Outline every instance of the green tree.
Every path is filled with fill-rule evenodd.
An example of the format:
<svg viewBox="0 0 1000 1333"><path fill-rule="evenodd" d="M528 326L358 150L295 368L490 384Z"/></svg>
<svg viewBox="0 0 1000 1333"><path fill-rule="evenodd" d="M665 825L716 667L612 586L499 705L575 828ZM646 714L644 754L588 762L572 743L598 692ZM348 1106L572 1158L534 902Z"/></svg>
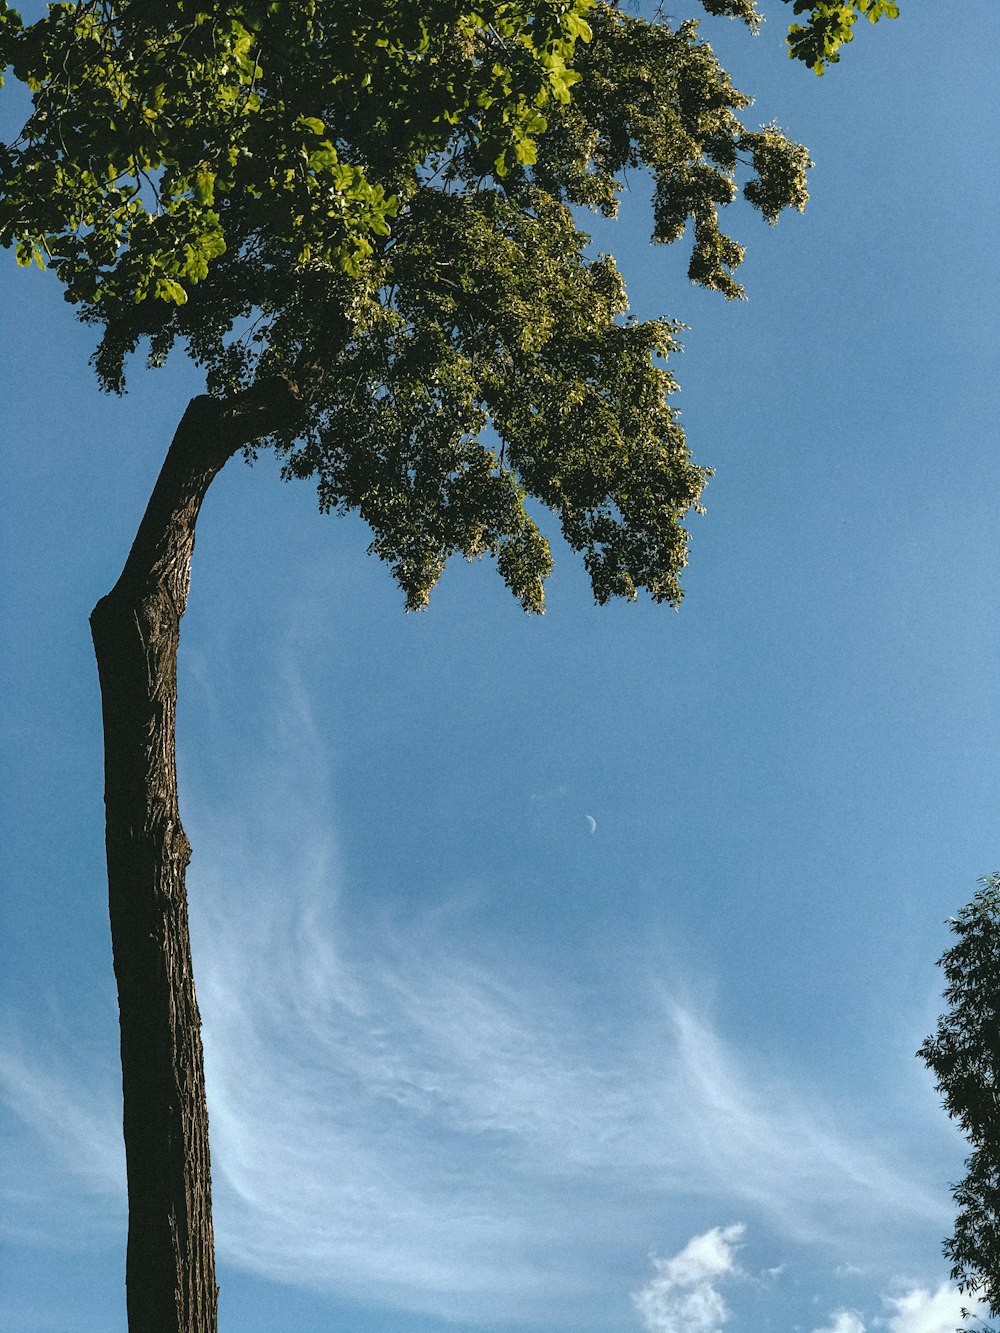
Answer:
<svg viewBox="0 0 1000 1333"><path fill-rule="evenodd" d="M957 941L939 960L947 982L944 998L949 1008L939 1021L936 1033L925 1040L918 1053L934 1074L948 1114L957 1121L973 1149L966 1162L966 1177L951 1190L958 1208L954 1233L944 1244L944 1253L952 1264L951 1276L962 1292L985 1302L992 1317L1000 1316L1000 873L983 878L976 896L949 923Z"/></svg>
<svg viewBox="0 0 1000 1333"><path fill-rule="evenodd" d="M132 1333L212 1333L217 1314L202 1047L189 948L184 875L190 852L178 811L174 747L177 653L198 512L211 481L233 455L273 446L290 476L315 478L323 510L361 513L411 608L423 607L449 556L489 557L524 608L541 612L551 551L531 511L549 510L586 566L598 603L647 591L656 601L678 604L686 555L685 513L697 507L707 471L693 462L670 400L677 325L633 319L612 257L590 255L574 209L613 215L627 167L650 172L656 243L692 235L690 278L733 299L743 248L719 228L719 213L739 192L772 224L785 207L805 207L807 153L773 126L749 130L737 115L748 106L692 23L649 22L594 0L489 0L471 11L456 0L240 0L77 0L27 26L0 0L0 64L31 90L31 111L16 141L0 148L0 241L24 264L53 270L79 317L99 332L94 368L104 389L123 391L127 359L141 344L156 367L178 342L205 372L206 388L182 415L119 581L91 615L103 699L110 921L119 997L129 1211L126 1300ZM752 0L702 0L706 10L757 24Z"/></svg>

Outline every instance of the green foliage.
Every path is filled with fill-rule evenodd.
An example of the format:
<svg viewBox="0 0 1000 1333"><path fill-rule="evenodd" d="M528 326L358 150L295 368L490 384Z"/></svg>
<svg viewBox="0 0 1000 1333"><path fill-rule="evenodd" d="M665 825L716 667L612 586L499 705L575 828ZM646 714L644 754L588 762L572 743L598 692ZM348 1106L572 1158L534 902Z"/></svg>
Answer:
<svg viewBox="0 0 1000 1333"><path fill-rule="evenodd" d="M0 0L0 88L4 83L4 74L11 61L11 54L15 39L22 26L19 14L10 8L6 0Z"/></svg>
<svg viewBox="0 0 1000 1333"><path fill-rule="evenodd" d="M943 1247L952 1265L951 1276L963 1292L987 1302L991 1316L1000 1315L1000 873L980 880L981 887L973 899L950 924L957 941L939 960L948 983L943 995L949 1008L940 1020L936 1034L925 1041L918 1053L935 1075L947 1112L958 1122L974 1150L966 1162L967 1177L952 1190L958 1209L954 1234Z"/></svg>
<svg viewBox="0 0 1000 1333"><path fill-rule="evenodd" d="M524 607L540 611L552 557L531 510L549 508L588 569L597 601L647 592L676 605L687 551L683 515L697 505L707 472L693 464L669 396L676 386L664 362L677 347L674 324L634 320L612 259L592 256L572 210L585 207L613 216L627 169L648 170L654 187L654 242L672 242L692 226L691 279L736 298L742 247L719 229L719 210L742 192L771 223L785 207L805 207L807 154L775 128L747 129L738 116L748 105L693 24L650 23L593 0L493 0L470 11L457 0L305 0L211 5L207 0L90 0L51 7L47 18L22 30L4 9L2 56L33 91L33 113L6 154L0 198L0 240L22 261L53 269L82 318L101 330L95 363L103 387L122 391L126 358L146 339L151 364L161 364L179 339L206 372L210 391L220 396L268 381L292 385L302 411L272 435L288 476L314 476L323 509L361 512L412 607L423 605L450 555L490 555ZM705 0L706 9L756 23L750 0Z"/></svg>
<svg viewBox="0 0 1000 1333"><path fill-rule="evenodd" d="M6 176L0 215L0 242L21 238L49 256L72 302L136 302L151 295L177 304L226 242L217 208L227 195L250 195L266 228L308 233L310 252L353 272L396 212L398 201L374 176L383 163L346 162L324 127L328 118L346 144L378 131L393 168L413 172L461 129L490 163L530 158L548 103L568 100L575 73L567 66L577 40L590 34L584 17L594 0L492 0L475 14L443 0L420 11L406 0L308 0L212 5L195 0L105 2L50 5L48 17L5 38L4 61L35 92L35 111L25 126Z"/></svg>
<svg viewBox="0 0 1000 1333"><path fill-rule="evenodd" d="M760 27L761 17L756 8L755 0L702 0L702 6L710 15L730 17L740 19L756 32Z"/></svg>
<svg viewBox="0 0 1000 1333"><path fill-rule="evenodd" d="M874 25L883 17L895 19L899 16L899 7L895 0L852 0L848 3L842 3L838 0L784 0L792 4L795 15L806 13L810 16L807 24L791 24L787 40L790 58L801 60L818 75L823 75L827 65L837 63L840 58L840 48L853 40L855 23L862 16Z"/></svg>
<svg viewBox="0 0 1000 1333"><path fill-rule="evenodd" d="M698 41L698 24L686 22L677 29L625 17L611 6L599 6L592 17L593 39L576 57L581 80L573 99L540 142L536 176L543 186L572 204L585 205L613 215L624 170L646 166L654 175L654 243L677 241L692 222L694 243L689 273L692 280L734 298L745 294L731 274L744 258L744 248L719 230L719 209L737 197L736 167L749 159L758 175L744 187L744 194L772 223L785 207L803 209L808 198L805 182L809 154L774 128L748 132L736 114L750 105L751 98L736 90L708 44Z"/></svg>
<svg viewBox="0 0 1000 1333"><path fill-rule="evenodd" d="M679 519L698 500L705 474L690 462L682 433L665 400L673 381L649 359L673 350L673 329L661 322L616 322L627 306L622 282L610 258L589 262L569 210L540 191L525 187L516 204L499 188L466 194L421 193L406 213L378 280L394 288L393 301L355 306L354 319L315 370L309 398L319 408L302 444L283 440L290 475L317 475L323 508L358 509L376 533L374 549L391 564L412 608L423 603L449 554L495 552L502 575L526 608L540 609L549 552L523 502L530 494L558 514L569 543L585 557L599 602L646 587L656 599L677 602L684 543ZM346 306L340 279L317 274L314 286L274 332L270 353L302 365L298 351L315 346L314 331L329 328L328 311ZM502 448L484 448L477 437L489 419Z"/></svg>

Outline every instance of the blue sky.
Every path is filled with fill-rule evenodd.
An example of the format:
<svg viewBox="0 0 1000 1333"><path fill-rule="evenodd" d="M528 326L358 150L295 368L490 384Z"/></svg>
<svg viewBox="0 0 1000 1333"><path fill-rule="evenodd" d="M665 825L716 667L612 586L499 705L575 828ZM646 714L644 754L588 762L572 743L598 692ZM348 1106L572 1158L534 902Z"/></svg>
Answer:
<svg viewBox="0 0 1000 1333"><path fill-rule="evenodd" d="M716 468L694 535L683 609L592 605L584 573L559 545L544 619L525 617L488 565L450 567L427 612L410 616L357 521L320 516L307 483L280 484L273 460L229 464L203 510L180 664L179 752L195 957L207 1052L223 1333L502 1333L704 1333L725 1326L740 1333L951 1333L960 1307L940 1252L964 1152L914 1051L938 1015L944 922L998 865L997 363L996 2L967 0L957 24L943 5L907 0L902 20L865 32L821 81L784 57L785 6L772 0L763 36L708 18L702 27L741 86L758 97L749 122L778 121L814 154L811 207L770 230L746 209L729 226L749 247L742 305L689 287L683 246L651 250L645 186L636 178L618 225L594 227L595 244L618 254L638 313L685 321L679 404L697 461ZM1 266L3 409L3 878L8 887L0 963L0 1117L4 1144L0 1326L4 1333L112 1333L123 1328L124 1205L117 1085L117 1020L106 916L99 705L86 616L117 576L174 424L199 381L185 363L135 375L125 400L101 397L86 363L92 344L46 276L17 270Z"/></svg>

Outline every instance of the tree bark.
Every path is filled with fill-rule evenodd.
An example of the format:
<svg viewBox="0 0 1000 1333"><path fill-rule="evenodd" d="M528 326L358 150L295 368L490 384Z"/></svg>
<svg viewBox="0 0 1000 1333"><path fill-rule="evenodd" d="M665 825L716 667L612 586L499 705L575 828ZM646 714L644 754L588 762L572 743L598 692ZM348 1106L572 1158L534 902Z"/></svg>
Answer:
<svg viewBox="0 0 1000 1333"><path fill-rule="evenodd" d="M105 748L106 835L111 933L120 1012L123 1106L129 1209L126 1284L129 1333L216 1333L218 1294L215 1276L208 1127L200 1022L191 962L185 877L191 850L179 817L175 753L176 673L180 621L186 606L197 516L211 481L239 448L273 429L288 406L288 386L247 391L226 403L206 396L193 398L177 429L120 578L92 612L91 623L102 695Z"/></svg>

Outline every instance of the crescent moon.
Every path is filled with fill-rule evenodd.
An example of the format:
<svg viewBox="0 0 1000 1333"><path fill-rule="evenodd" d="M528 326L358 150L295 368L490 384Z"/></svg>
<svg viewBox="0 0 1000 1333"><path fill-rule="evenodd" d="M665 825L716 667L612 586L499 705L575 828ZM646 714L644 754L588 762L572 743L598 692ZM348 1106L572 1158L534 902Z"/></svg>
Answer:
<svg viewBox="0 0 1000 1333"><path fill-rule="evenodd" d="M585 816L591 834L595 833L597 825L596 821L590 814Z"/></svg>

